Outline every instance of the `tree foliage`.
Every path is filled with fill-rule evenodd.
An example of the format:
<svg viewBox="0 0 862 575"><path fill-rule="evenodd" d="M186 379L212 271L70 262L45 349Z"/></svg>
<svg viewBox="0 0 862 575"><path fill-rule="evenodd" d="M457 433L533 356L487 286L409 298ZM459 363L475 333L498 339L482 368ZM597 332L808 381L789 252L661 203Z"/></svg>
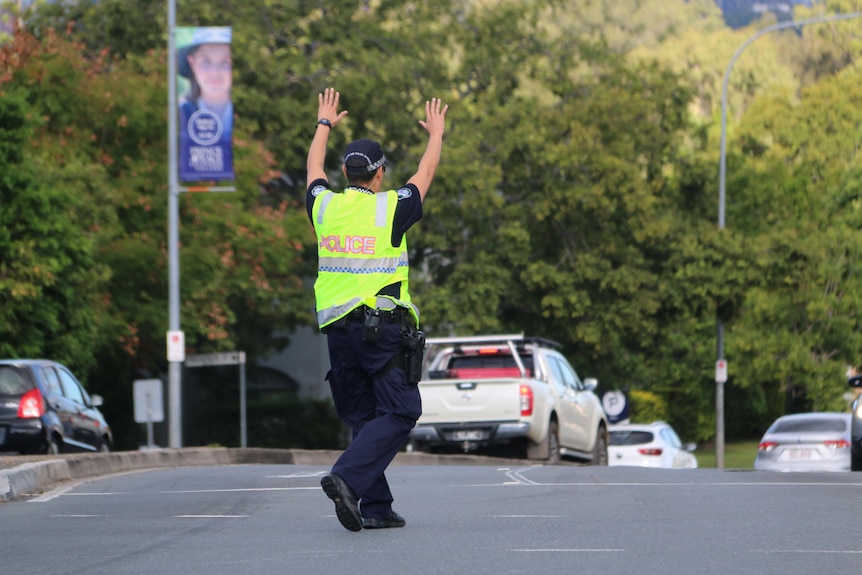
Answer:
<svg viewBox="0 0 862 575"><path fill-rule="evenodd" d="M844 372L858 363L860 182L857 21L764 36L735 65L728 87L727 230L716 229L721 85L730 58L770 17L735 31L726 26L712 0L539 1L502 0L275 2L188 0L178 6L178 25L232 25L235 88L237 193L181 196L181 322L191 351L248 350L251 360L288 343L271 335L313 321L314 240L303 209L305 157L314 126L318 92L335 85L349 114L333 133L327 167L338 185L340 150L358 136L380 140L393 164L386 177L393 187L410 177L424 149L423 102L434 95L451 104L443 160L424 207L424 219L411 234L412 288L429 335L522 332L558 339L582 377L598 377L603 388L628 388L643 402L642 414L659 413L690 439L709 440L714 432L716 317L727 327L729 435L756 437L777 414L803 409L843 409ZM163 1L43 4L25 18L27 28L0 52L0 191L3 195L0 294L5 300L0 345L6 355L55 354L93 370L101 392L129 400L127 380L163 369L167 287L166 21ZM856 0L835 0L813 6L810 13L858 9Z"/></svg>

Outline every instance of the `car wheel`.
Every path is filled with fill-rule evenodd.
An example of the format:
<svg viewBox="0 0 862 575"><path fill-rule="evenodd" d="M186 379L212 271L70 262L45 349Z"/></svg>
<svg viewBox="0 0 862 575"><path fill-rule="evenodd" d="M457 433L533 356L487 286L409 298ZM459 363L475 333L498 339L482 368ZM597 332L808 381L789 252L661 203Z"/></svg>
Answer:
<svg viewBox="0 0 862 575"><path fill-rule="evenodd" d="M548 435L547 439L548 453L547 464L556 465L561 462L561 456L559 439L558 434L558 426L556 421L551 421L549 425Z"/></svg>
<svg viewBox="0 0 862 575"><path fill-rule="evenodd" d="M547 435L541 443L535 443L528 441L526 447L526 458L530 460L540 460L552 464L556 464L560 463L561 457L557 422L552 419L549 423Z"/></svg>
<svg viewBox="0 0 862 575"><path fill-rule="evenodd" d="M55 455L60 453L60 448L59 443L56 437L52 435L47 440L45 446L44 453L50 455Z"/></svg>
<svg viewBox="0 0 862 575"><path fill-rule="evenodd" d="M103 439L99 447L99 451L101 452L105 452L106 453L111 451L110 446L110 445L107 439Z"/></svg>
<svg viewBox="0 0 862 575"><path fill-rule="evenodd" d="M603 425L598 428L595 444L593 448L592 455L591 465L602 466L608 466L607 432Z"/></svg>
<svg viewBox="0 0 862 575"><path fill-rule="evenodd" d="M862 450L859 450L851 448L851 471L862 471Z"/></svg>

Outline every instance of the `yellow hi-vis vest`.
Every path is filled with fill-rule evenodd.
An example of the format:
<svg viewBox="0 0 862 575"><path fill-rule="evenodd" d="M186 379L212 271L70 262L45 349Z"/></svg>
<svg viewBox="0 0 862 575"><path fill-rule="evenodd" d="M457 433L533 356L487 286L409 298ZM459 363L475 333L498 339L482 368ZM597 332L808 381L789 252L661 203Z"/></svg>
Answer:
<svg viewBox="0 0 862 575"><path fill-rule="evenodd" d="M360 305L392 309L396 305L409 308L418 327L418 309L411 303L408 287L409 263L406 236L399 247L393 247L391 242L397 198L395 190L371 194L347 187L342 194L327 190L315 198L312 210L313 223L318 241L318 275L314 286L318 325L322 328L339 319ZM400 299L377 295L385 286L401 282Z"/></svg>

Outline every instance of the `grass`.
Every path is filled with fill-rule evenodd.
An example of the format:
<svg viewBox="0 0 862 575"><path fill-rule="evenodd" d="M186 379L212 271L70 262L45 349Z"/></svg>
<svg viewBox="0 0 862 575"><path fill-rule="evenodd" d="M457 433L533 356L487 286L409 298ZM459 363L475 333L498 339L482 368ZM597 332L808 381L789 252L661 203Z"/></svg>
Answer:
<svg viewBox="0 0 862 575"><path fill-rule="evenodd" d="M724 469L753 469L754 460L757 449L758 441L749 441L729 443L725 443L724 460ZM701 468L716 468L716 452L714 444L710 444L703 446L698 446L694 453L698 460L698 466Z"/></svg>

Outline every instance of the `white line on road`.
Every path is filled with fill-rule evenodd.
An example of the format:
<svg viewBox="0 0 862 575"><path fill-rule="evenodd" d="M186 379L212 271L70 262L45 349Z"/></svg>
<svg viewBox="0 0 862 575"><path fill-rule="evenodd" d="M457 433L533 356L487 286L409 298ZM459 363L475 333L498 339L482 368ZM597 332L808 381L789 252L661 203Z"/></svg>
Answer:
<svg viewBox="0 0 862 575"><path fill-rule="evenodd" d="M315 472L299 472L287 475L265 476L268 478L284 478L288 479L293 478L308 478L321 477L327 473L327 471L319 471Z"/></svg>
<svg viewBox="0 0 862 575"><path fill-rule="evenodd" d="M247 518L247 515L178 515L173 518L204 518L208 519L215 518Z"/></svg>
<svg viewBox="0 0 862 575"><path fill-rule="evenodd" d="M610 553L625 552L625 549L605 548L585 548L581 549L573 548L562 548L560 549L511 549L512 552L527 553Z"/></svg>
<svg viewBox="0 0 862 575"><path fill-rule="evenodd" d="M251 492L293 491L304 490L320 490L320 487L274 487L272 488L237 488L215 489L189 490L138 492L95 492L67 493L68 496L103 496L132 495L137 496L159 494L195 494L218 493Z"/></svg>
<svg viewBox="0 0 862 575"><path fill-rule="evenodd" d="M486 516L489 518L563 518L566 516L558 515L517 515L512 514L508 515L496 515Z"/></svg>
<svg viewBox="0 0 862 575"><path fill-rule="evenodd" d="M862 550L826 550L804 549L759 549L753 551L759 553L782 554L792 553L803 554L862 554Z"/></svg>

